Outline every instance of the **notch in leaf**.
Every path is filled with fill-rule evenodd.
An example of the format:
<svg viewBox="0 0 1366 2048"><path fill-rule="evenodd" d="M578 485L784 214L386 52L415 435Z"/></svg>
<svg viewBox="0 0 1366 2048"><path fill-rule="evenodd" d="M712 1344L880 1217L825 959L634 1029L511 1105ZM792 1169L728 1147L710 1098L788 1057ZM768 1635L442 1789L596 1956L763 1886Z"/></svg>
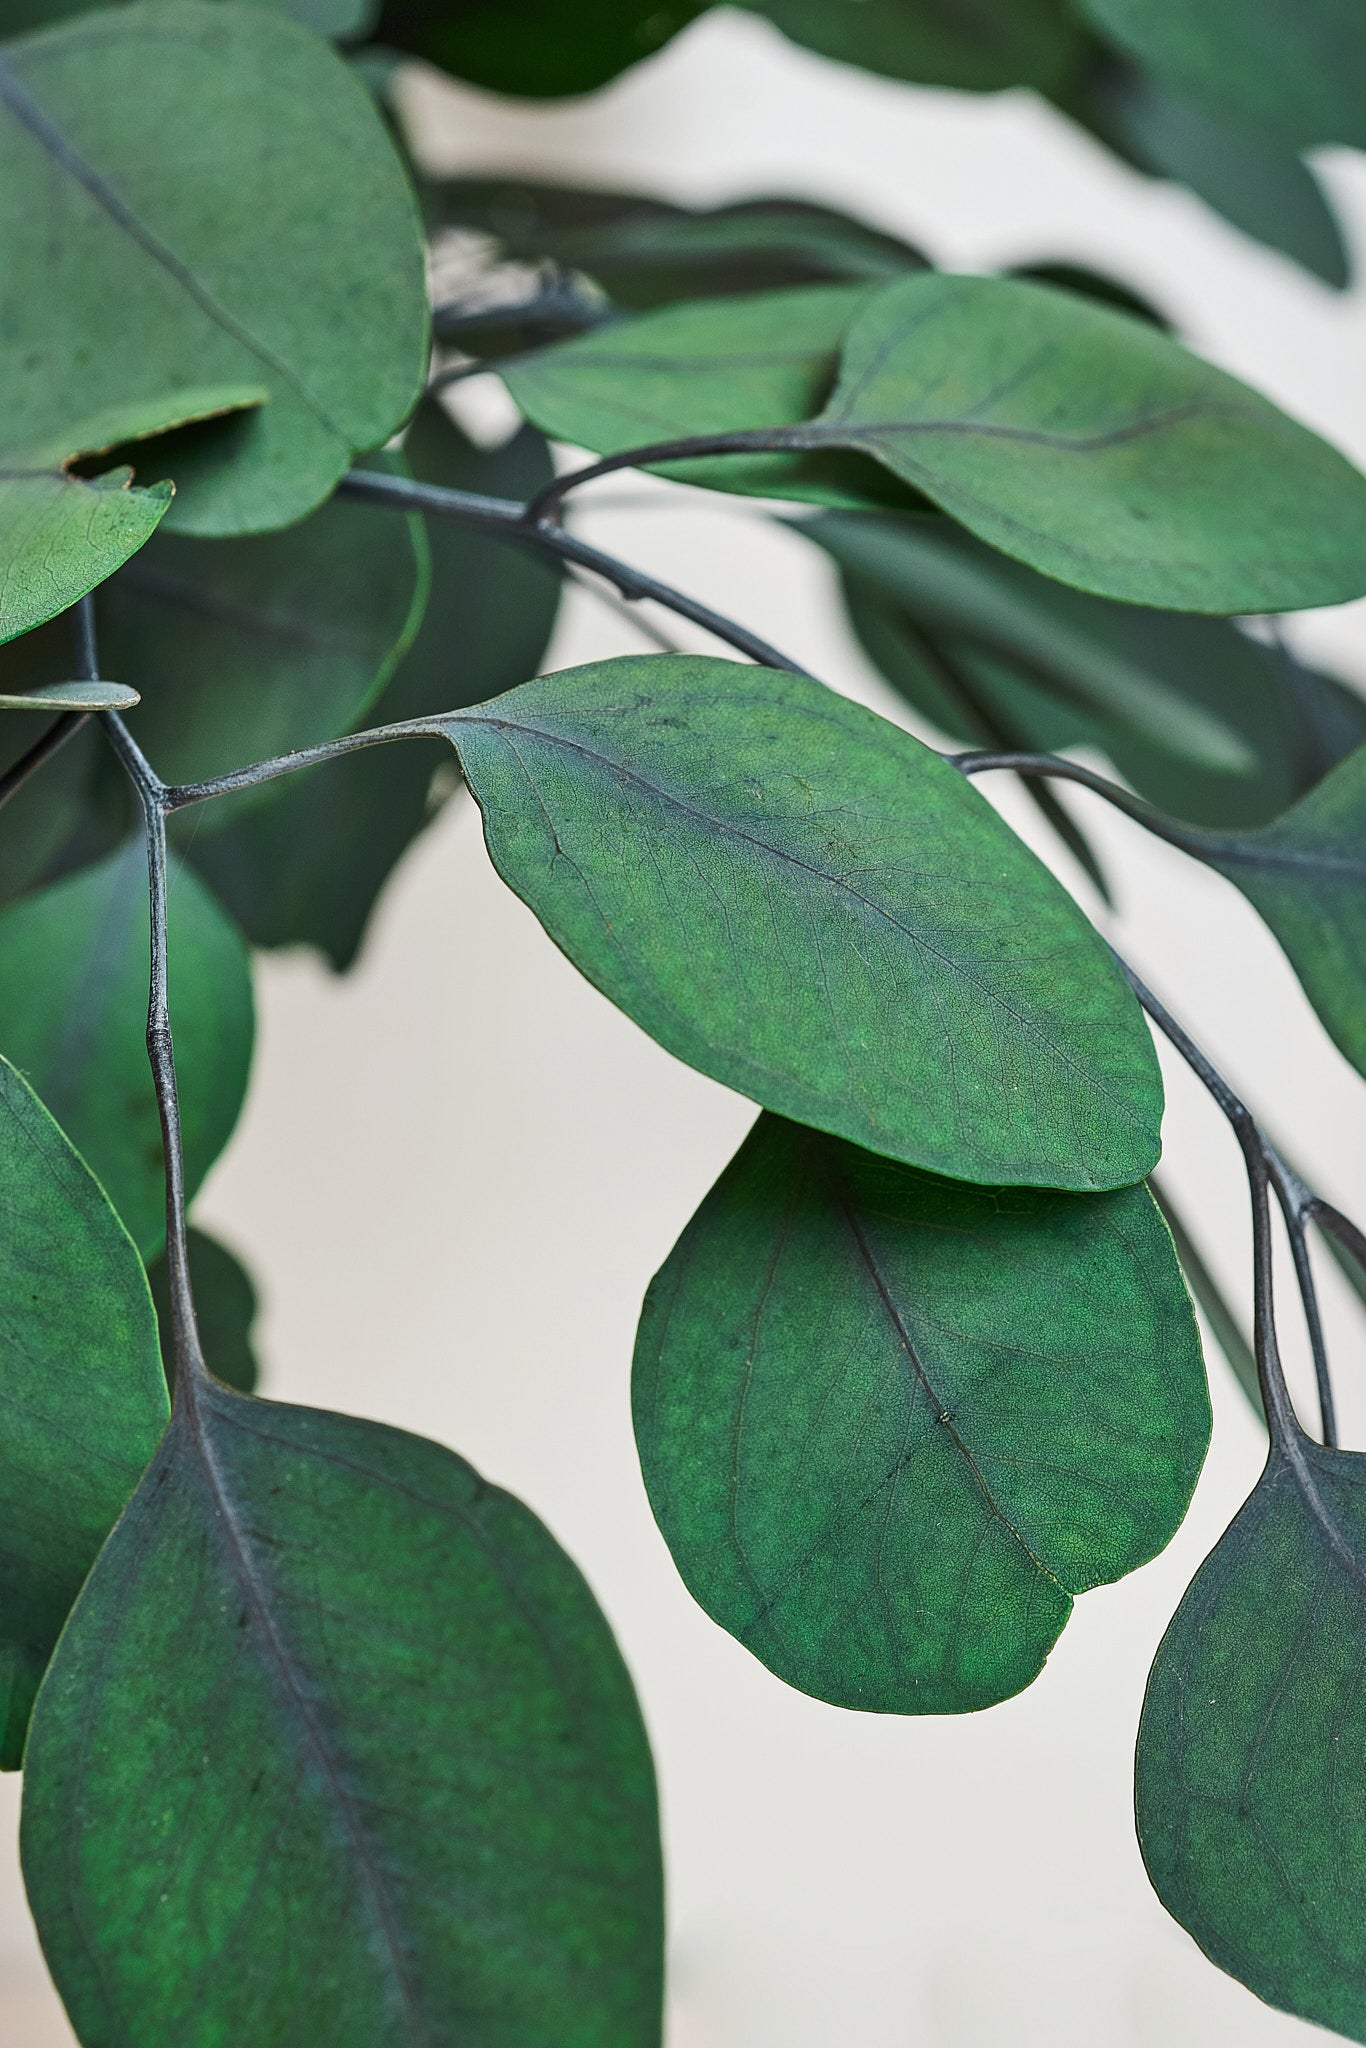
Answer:
<svg viewBox="0 0 1366 2048"><path fill-rule="evenodd" d="M63 1623L95 1557L156 1449L169 1415L151 1301L134 1246L97 1182L36 1096L8 1062L0 1059L0 1192L5 1222L0 1238L0 1373L3 1377L5 1425L0 1435L0 1769L18 1768L32 1700Z"/></svg>
<svg viewBox="0 0 1366 2048"><path fill-rule="evenodd" d="M836 1705L893 1713L967 1712L1009 1697L1036 1677L1078 1594L1136 1568L1163 1548L1183 1518L1208 1443L1209 1411L1198 1335L1167 1231L1145 1187L1099 1196L972 1188L916 1172L765 1115L693 1219L648 1292L637 1344L632 1393L637 1439L652 1507L684 1579L705 1610L785 1681Z"/></svg>
<svg viewBox="0 0 1366 2048"><path fill-rule="evenodd" d="M6 400L6 455L66 430L72 389L99 411L137 408L139 436L198 415L177 400L207 382L251 389L268 401L211 430L197 429L151 452L178 487L168 526L204 534L251 533L291 523L321 502L357 452L383 443L417 401L426 369L427 325L421 241L412 189L364 87L319 37L262 7L150 0L96 11L7 45L0 60L0 243L5 249L0 365ZM53 222L61 228L59 260L53 261Z"/></svg>
<svg viewBox="0 0 1366 2048"><path fill-rule="evenodd" d="M206 2048L222 2042L404 2048L457 2040L557 2048L658 2048L661 1986L661 1881L653 1770L631 1684L608 1627L581 1576L533 1514L439 1446L379 1425L238 1396L195 1370L183 1380L166 1442L87 1583L37 1703L28 1752L21 1844L29 1896L51 1971L83 2042L136 2038L140 2048Z"/></svg>
<svg viewBox="0 0 1366 2048"><path fill-rule="evenodd" d="M886 1154L962 1179L1079 1188L1124 1186L1150 1170L1160 1142L1161 1082L1146 1026L1105 945L1064 890L948 762L898 728L805 677L699 656L623 657L546 677L437 724L457 747L495 865L580 970L672 1053L763 1105Z"/></svg>

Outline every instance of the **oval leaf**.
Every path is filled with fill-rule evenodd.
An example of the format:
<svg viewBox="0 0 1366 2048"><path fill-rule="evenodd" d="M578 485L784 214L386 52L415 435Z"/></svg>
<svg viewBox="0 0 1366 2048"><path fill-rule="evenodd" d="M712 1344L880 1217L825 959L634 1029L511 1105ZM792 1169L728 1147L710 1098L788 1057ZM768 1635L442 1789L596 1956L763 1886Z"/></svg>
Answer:
<svg viewBox="0 0 1366 2048"><path fill-rule="evenodd" d="M1208 1443L1209 1411L1198 1336L1167 1231L1145 1188L1096 1197L969 1188L921 1174L765 1116L699 1210L650 1289L640 1327L632 1387L636 1430L650 1502L683 1577L704 1608L785 1681L836 1705L893 1713L963 1712L998 1702L1033 1681L1080 1592L1132 1570L1163 1548L1183 1518Z"/></svg>
<svg viewBox="0 0 1366 2048"><path fill-rule="evenodd" d="M631 1685L608 1628L578 1572L531 1513L439 1446L366 1422L253 1400L200 1380L92 1575L38 1699L27 1759L22 1848L28 1893L50 1967L82 2041L170 2048L327 2043L329 2048L434 2048L437 2042L584 2048L656 2048L660 2028L661 1890L653 1773Z"/></svg>
<svg viewBox="0 0 1366 2048"><path fill-rule="evenodd" d="M1366 2040L1366 1700L1362 1685L1366 1611L1366 1457L1323 1449L1296 1431L1285 1445L1275 1446L1256 1490L1196 1576L1161 1644L1149 1681L1137 1752L1137 1816L1140 1842L1150 1877L1163 1902L1213 1960L1266 2001L1360 2042Z"/></svg>
<svg viewBox="0 0 1366 2048"><path fill-rule="evenodd" d="M871 291L867 285L828 285L679 304L628 322L613 323L504 366L502 374L514 401L542 431L602 454L683 437L795 424L812 418L835 385L841 339ZM906 491L866 462L821 452L811 454L761 453L651 465L652 473L748 495L779 497L861 509L906 501Z"/></svg>
<svg viewBox="0 0 1366 2048"><path fill-rule="evenodd" d="M974 0L972 7L944 6L941 0L859 0L854 6L830 0L750 0L753 7L795 41L825 56L894 78L926 84L989 91L1030 84L1042 92L1065 83L1079 53L1080 36L1068 9L1056 0Z"/></svg>
<svg viewBox="0 0 1366 2048"><path fill-rule="evenodd" d="M1366 17L1357 0L1298 0L1289 8L1277 0L1175 0L1082 0L1082 7L1099 28L1164 83L1227 115L1236 125L1301 148L1333 142L1366 147Z"/></svg>
<svg viewBox="0 0 1366 2048"><path fill-rule="evenodd" d="M844 340L838 387L810 436L871 454L990 544L1075 587L1133 603L1218 614L1276 611L1336 603L1366 593L1366 480L1336 451L1238 381L1195 358L1152 327L1077 296L1014 279L925 274L888 285L858 313Z"/></svg>
<svg viewBox="0 0 1366 2048"><path fill-rule="evenodd" d="M160 1125L145 1045L149 944L146 859L140 840L115 855L11 906L0 917L0 1049L25 1073L92 1166L144 1255L159 1248L164 1230L164 1190ZM231 1134L245 1091L254 1037L250 969L240 934L193 874L183 867L173 878L169 899L170 986L181 1077L181 1109L188 1186L196 1187Z"/></svg>
<svg viewBox="0 0 1366 2048"><path fill-rule="evenodd" d="M0 241L5 251L0 361L6 395L6 450L46 444L67 430L73 389L86 410L126 411L138 423L78 445L99 447L173 425L180 391L212 381L250 386L270 401L212 429L201 428L147 451L154 475L172 475L178 492L168 523L189 532L233 534L289 524L321 501L358 451L381 444L415 403L425 370L427 333L421 245L414 202L402 167L363 86L317 36L262 8L156 1L96 11L6 47L0 62Z"/></svg>
<svg viewBox="0 0 1366 2048"><path fill-rule="evenodd" d="M143 491L126 488L129 473L87 481L68 475L57 467L43 467L23 452L0 447L0 556L7 570L0 591L0 642L10 640L66 610L121 565L149 538L170 504L171 490L167 483Z"/></svg>
<svg viewBox="0 0 1366 2048"><path fill-rule="evenodd" d="M1147 1028L1108 951L1070 898L955 769L903 731L806 678L697 656L623 658L553 675L443 722L481 808L492 860L580 970L672 1053L766 1106L895 1157L964 1179L1087 1188L1121 1185L1141 1178L1156 1159L1162 1092Z"/></svg>
<svg viewBox="0 0 1366 2048"><path fill-rule="evenodd" d="M5 1225L0 1237L0 1367L6 1424L0 1435L0 1769L17 1768L34 1693L66 1616L104 1540L156 1449L169 1415L150 1299L134 1246L95 1180L48 1113L8 1062L0 1059L0 1175Z"/></svg>

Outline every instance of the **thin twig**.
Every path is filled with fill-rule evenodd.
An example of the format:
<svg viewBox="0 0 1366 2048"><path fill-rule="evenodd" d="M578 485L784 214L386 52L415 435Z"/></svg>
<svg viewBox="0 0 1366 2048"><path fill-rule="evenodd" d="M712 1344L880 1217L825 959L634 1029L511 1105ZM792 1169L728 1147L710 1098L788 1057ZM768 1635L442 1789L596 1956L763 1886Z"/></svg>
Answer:
<svg viewBox="0 0 1366 2048"><path fill-rule="evenodd" d="M205 1372L188 1265L185 1180L179 1103L168 996L166 789L117 713L103 712L100 720L140 799L144 819L149 879L150 943L150 981L146 1041L162 1132L166 1196L166 1248L174 1355L176 1400L193 1403L195 1382Z"/></svg>
<svg viewBox="0 0 1366 2048"><path fill-rule="evenodd" d="M527 518L535 524L556 519L565 496L588 482L626 468L643 468L667 462L685 461L732 454L812 452L832 445L831 434L808 424L726 432L702 436L675 438L621 451L551 480L527 505Z"/></svg>
<svg viewBox="0 0 1366 2048"><path fill-rule="evenodd" d="M625 599L651 599L701 627L760 665L802 675L808 672L751 631L658 579L589 544L555 523L531 524L528 508L517 502L466 492L381 473L353 470L338 485L339 493L407 512L422 511L460 521L500 537L540 549L605 578Z"/></svg>

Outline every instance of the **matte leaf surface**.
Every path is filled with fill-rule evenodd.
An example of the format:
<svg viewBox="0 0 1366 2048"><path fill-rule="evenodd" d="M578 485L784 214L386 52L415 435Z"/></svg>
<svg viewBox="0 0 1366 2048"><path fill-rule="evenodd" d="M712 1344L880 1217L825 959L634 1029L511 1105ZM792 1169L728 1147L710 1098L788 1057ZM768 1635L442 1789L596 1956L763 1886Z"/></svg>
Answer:
<svg viewBox="0 0 1366 2048"><path fill-rule="evenodd" d="M160 1127L145 1046L149 940L146 861L138 840L115 855L12 905L0 917L0 1049L29 1079L97 1175L143 1254L157 1250L165 1225ZM231 1134L245 1090L252 1048L253 1018L249 962L239 933L194 875L183 867L172 875L169 903L170 992L175 1024L188 1185L195 1188Z"/></svg>
<svg viewBox="0 0 1366 2048"><path fill-rule="evenodd" d="M252 1400L202 1381L192 1406L181 1396L164 1446L88 1584L37 1704L27 1764L22 1847L28 1891L49 1964L85 2048L215 2048L232 2041L264 2048L438 2048L655 2048L660 2036L661 1892L653 1771L631 1684L606 1624L579 1574L535 1517L438 1445L363 1421Z"/></svg>
<svg viewBox="0 0 1366 2048"><path fill-rule="evenodd" d="M170 486L161 485L145 490L128 489L129 471L86 481L65 473L60 455L44 460L5 435L0 457L0 642L22 634L69 607L128 559L148 539L170 503Z"/></svg>
<svg viewBox="0 0 1366 2048"><path fill-rule="evenodd" d="M191 1226L187 1233L189 1263L198 1324L204 1352L216 1377L241 1393L254 1393L259 1377L259 1365L251 1338L258 1308L255 1286L239 1259L216 1239ZM168 1382L174 1384L175 1368L168 1270L164 1252L148 1266L147 1275L158 1320L163 1363Z"/></svg>
<svg viewBox="0 0 1366 2048"><path fill-rule="evenodd" d="M1163 1640L1149 1681L1137 1753L1137 1818L1143 1857L1159 1897L1214 1961L1267 2001L1357 2041L1366 2041L1366 1500L1366 1459L1356 1453L1326 1450L1296 1432L1274 1449L1256 1490L1197 1574Z"/></svg>
<svg viewBox="0 0 1366 2048"><path fill-rule="evenodd" d="M85 1164L18 1074L0 1059L0 1175L4 1220L0 1241L0 1365L5 1423L0 1436L0 1768L17 1768L32 1698L69 1609L101 1545L156 1448L169 1416L151 1305L135 1248Z"/></svg>
<svg viewBox="0 0 1366 2048"><path fill-rule="evenodd" d="M1234 613L1293 609L1342 601L1366 591L1366 480L1337 452L1236 380L1193 357L1151 327L1083 299L1018 280L926 274L885 287L857 316L843 342L839 385L813 431L875 456L991 545L1067 583L1127 602L1191 611Z"/></svg>
<svg viewBox="0 0 1366 2048"><path fill-rule="evenodd" d="M1083 0L1083 9L1101 30L1163 83L1225 114L1234 123L1300 148L1334 142L1366 147L1366 16L1356 0L1297 0L1291 7L1274 0L1130 0Z"/></svg>
<svg viewBox="0 0 1366 2048"><path fill-rule="evenodd" d="M757 0L753 7L792 38L822 55L892 77L925 84L986 91L1028 84L1044 90L1061 82L1078 54L1081 39L1070 13L1055 0L970 0L968 5L944 5L941 0Z"/></svg>
<svg viewBox="0 0 1366 2048"><path fill-rule="evenodd" d="M1035 1678L1078 1593L1130 1571L1164 1547L1183 1517L1208 1442L1209 1416L1199 1341L1168 1233L1144 1187L1096 1197L966 1187L913 1171L765 1116L700 1209L649 1290L637 1345L633 1390L636 1433L653 1509L686 1582L705 1609L788 1683L840 1706L899 1713L972 1711L1011 1695Z"/></svg>
<svg viewBox="0 0 1366 2048"><path fill-rule="evenodd" d="M317 36L261 8L157 1L97 10L7 47L0 61L0 366L6 390L6 449L72 453L71 424L101 416L101 438L82 427L78 451L158 432L207 411L206 385L250 411L149 448L151 476L172 476L178 492L168 523L185 531L222 535L267 529L296 521L324 498L355 453L384 441L416 401L426 364L426 313L418 219L404 171L363 86ZM131 517L119 493L98 501L102 520Z"/></svg>
<svg viewBox="0 0 1366 2048"><path fill-rule="evenodd" d="M549 676L444 723L480 805L493 862L580 970L672 1053L763 1105L907 1161L968 1180L1089 1188L1122 1185L1145 1175L1157 1153L1162 1094L1147 1030L1104 945L1069 897L956 770L901 730L806 678L696 656L622 658Z"/></svg>
<svg viewBox="0 0 1366 2048"><path fill-rule="evenodd" d="M1270 825L1235 839L1191 834L1188 849L1227 877L1254 905L1278 939L1326 1029L1357 1070L1366 1074L1366 746L1357 749L1283 816Z"/></svg>
<svg viewBox="0 0 1366 2048"><path fill-rule="evenodd" d="M681 304L591 332L506 366L502 376L516 403L544 432L605 454L677 438L801 423L818 411L834 386L842 337L871 290L867 285L830 285ZM905 500L905 493L870 465L826 453L803 455L758 453L653 465L654 473L740 493L864 508Z"/></svg>
<svg viewBox="0 0 1366 2048"><path fill-rule="evenodd" d="M308 943L321 949L339 971L351 965L384 882L438 807L432 800L434 771L452 764L435 748L416 742L366 750L275 785L276 800L209 837L189 837L190 856L257 945ZM428 526L433 572L430 600L418 636L365 722L377 724L434 714L498 694L540 668L558 607L561 579L557 568L529 550L516 549L445 519ZM497 497L529 498L550 481L553 472L545 442L528 427L493 452L475 449L434 401L423 404L404 441L405 462L424 481ZM382 531L383 517L362 506L359 511Z"/></svg>
<svg viewBox="0 0 1366 2048"><path fill-rule="evenodd" d="M1136 788L1181 817L1212 825L1265 824L1319 780L1342 754L1366 740L1366 704L1338 682L1301 667L1285 653L1253 639L1230 622L1122 604L1079 592L1004 556L945 518L830 514L802 522L796 529L825 548L841 566L851 621L871 658L897 690L945 731L969 744L1049 751L1080 743L1099 744Z"/></svg>

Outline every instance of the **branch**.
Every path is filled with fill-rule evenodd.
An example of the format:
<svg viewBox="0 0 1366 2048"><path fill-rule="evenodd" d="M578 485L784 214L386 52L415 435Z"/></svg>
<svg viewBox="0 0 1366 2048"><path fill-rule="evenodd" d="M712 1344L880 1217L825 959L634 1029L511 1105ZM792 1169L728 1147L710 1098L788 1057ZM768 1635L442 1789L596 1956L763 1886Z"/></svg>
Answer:
<svg viewBox="0 0 1366 2048"><path fill-rule="evenodd" d="M527 518L537 524L557 518L562 501L570 492L591 481L626 468L642 468L661 463L743 453L804 452L830 447L830 437L803 426L783 426L766 429L743 430L661 441L614 453L580 469L560 476L542 489L527 505Z"/></svg>
<svg viewBox="0 0 1366 2048"><path fill-rule="evenodd" d="M87 724L92 713L72 711L59 715L32 746L0 776L0 809L6 804L42 766ZM77 674L81 680L99 681L96 666L94 636L93 595L87 595L79 601L74 613Z"/></svg>
<svg viewBox="0 0 1366 2048"><path fill-rule="evenodd" d="M175 1366L175 1400L194 1404L196 1379L206 1371L199 1337L188 1266L185 1185L180 1113L168 999L166 789L117 713L103 712L100 721L137 792L143 812L149 876L150 980L146 1041L162 1132L166 1194L166 1248ZM90 666L94 668L92 630Z"/></svg>
<svg viewBox="0 0 1366 2048"><path fill-rule="evenodd" d="M651 599L698 625L760 665L798 674L809 672L744 627L668 585L584 541L558 525L531 523L531 506L374 472L353 470L340 480L338 493L406 512L420 511L455 519L500 537L533 546L603 577L628 600Z"/></svg>
<svg viewBox="0 0 1366 2048"><path fill-rule="evenodd" d="M1050 778L1071 781L1095 793L1160 839L1200 859L1212 849L1209 838L1169 817L1133 793L1093 771L1062 756L1030 752L973 750L945 756L967 776L998 770L1010 771L1024 778Z"/></svg>

